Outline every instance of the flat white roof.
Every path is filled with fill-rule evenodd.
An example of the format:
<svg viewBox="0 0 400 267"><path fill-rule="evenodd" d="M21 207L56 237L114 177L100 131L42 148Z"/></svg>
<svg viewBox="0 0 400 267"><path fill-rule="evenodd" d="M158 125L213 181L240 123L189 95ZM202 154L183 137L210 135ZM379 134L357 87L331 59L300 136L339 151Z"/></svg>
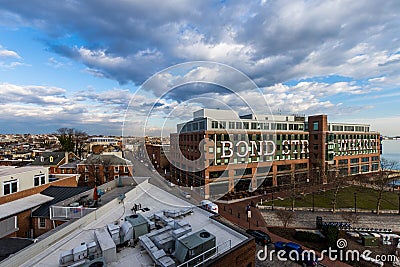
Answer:
<svg viewBox="0 0 400 267"><path fill-rule="evenodd" d="M2 219L21 212L35 207L48 202L54 199L53 197L48 196L40 194L37 194L26 197L13 201L0 205L0 219Z"/></svg>
<svg viewBox="0 0 400 267"><path fill-rule="evenodd" d="M141 204L141 208L149 208L150 210L145 212L137 211L147 217L153 214L164 210L179 209L186 207L193 207L193 213L180 219L189 223L192 227L192 234L203 229L216 236L216 244L218 245L228 240L231 240L231 248L248 239L246 236L231 228L211 219L212 213L199 208L157 187L150 184L147 181L142 183L127 193L123 204L119 204L118 201L111 202L101 208L108 210L104 215L100 215L93 221L91 221L57 240L50 247L46 247L33 257L27 258L22 266L59 266L59 259L60 253L74 248L80 246L82 242L88 243L94 241L94 231L116 221L133 214L131 210L134 204ZM141 246L138 245L134 247L126 247L117 253L117 261L107 264L109 266L149 266L154 264L148 253L143 253ZM99 209L96 213L103 214ZM38 243L34 245L40 245L40 241Z"/></svg>
<svg viewBox="0 0 400 267"><path fill-rule="evenodd" d="M26 166L22 167L18 167L4 168L0 168L0 177L2 176L13 175L21 173L25 173L25 172L42 170L47 169L47 167L39 166Z"/></svg>

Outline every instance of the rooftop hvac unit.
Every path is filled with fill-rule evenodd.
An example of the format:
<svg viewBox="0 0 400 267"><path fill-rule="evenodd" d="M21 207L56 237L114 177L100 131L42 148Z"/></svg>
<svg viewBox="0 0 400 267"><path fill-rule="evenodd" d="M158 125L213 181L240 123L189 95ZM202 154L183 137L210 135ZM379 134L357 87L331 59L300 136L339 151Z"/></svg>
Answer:
<svg viewBox="0 0 400 267"><path fill-rule="evenodd" d="M74 263L75 262L81 260L82 260L87 257L87 246L85 243L81 245L77 247L76 247L72 250L73 256Z"/></svg>
<svg viewBox="0 0 400 267"><path fill-rule="evenodd" d="M120 240L121 244L122 244L132 239L133 239L133 226L128 222L126 221L122 223L120 229Z"/></svg>
<svg viewBox="0 0 400 267"><path fill-rule="evenodd" d="M120 236L119 238L120 227L118 225L112 224L108 224L107 227L109 233L115 244L118 245L120 244Z"/></svg>
<svg viewBox="0 0 400 267"><path fill-rule="evenodd" d="M132 214L134 215L127 216L126 215L125 220L129 222L132 225L133 229L133 239L137 239L139 237L148 233L148 227L147 220L140 214Z"/></svg>
<svg viewBox="0 0 400 267"><path fill-rule="evenodd" d="M104 260L108 263L116 261L117 258L116 253L116 245L114 241L111 237L110 235L105 228L95 229L95 239L98 243L103 256Z"/></svg>
<svg viewBox="0 0 400 267"><path fill-rule="evenodd" d="M67 250L69 251L65 251L61 252L60 256L59 261L60 266L62 266L68 263L69 262L73 262L74 258L74 256L72 250Z"/></svg>
<svg viewBox="0 0 400 267"><path fill-rule="evenodd" d="M176 241L175 246L175 256L178 261L182 263L191 259L207 251L209 251L205 256L206 258L211 256L214 252L213 248L215 248L216 244L216 237L210 233L205 230L201 230L191 235L182 237Z"/></svg>

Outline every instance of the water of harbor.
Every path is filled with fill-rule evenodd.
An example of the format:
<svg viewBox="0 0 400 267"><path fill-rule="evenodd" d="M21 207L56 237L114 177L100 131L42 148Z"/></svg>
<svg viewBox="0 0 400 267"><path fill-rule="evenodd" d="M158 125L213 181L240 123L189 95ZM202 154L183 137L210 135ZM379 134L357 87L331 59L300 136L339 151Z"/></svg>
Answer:
<svg viewBox="0 0 400 267"><path fill-rule="evenodd" d="M398 162L397 167L396 169L400 170L400 140L383 140L382 143L383 146L382 151L382 157L388 160L393 160Z"/></svg>

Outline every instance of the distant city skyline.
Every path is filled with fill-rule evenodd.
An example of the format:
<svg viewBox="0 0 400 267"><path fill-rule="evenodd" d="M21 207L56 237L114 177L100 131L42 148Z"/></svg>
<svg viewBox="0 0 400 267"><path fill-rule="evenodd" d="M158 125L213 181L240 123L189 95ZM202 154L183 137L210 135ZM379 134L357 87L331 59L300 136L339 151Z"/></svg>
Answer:
<svg viewBox="0 0 400 267"><path fill-rule="evenodd" d="M173 5L159 1L34 1L0 1L0 133L52 133L62 127L75 128L91 134L121 135L125 112L134 94L147 79L159 71L179 63L202 60L219 62L233 67L250 77L258 85L273 112L280 110L284 113L327 114L332 122L370 123L372 129L388 136L400 136L400 45L398 16L400 1L265 1L239 2L176 1ZM185 111L178 114L191 115L193 110L202 107L198 103L184 106L190 98L220 98L234 108L236 100L228 94L196 86L171 94L159 104L158 114L161 119L179 107ZM153 88L139 102L130 104L140 114L142 107L154 103L160 92ZM191 77L224 75L217 71L198 67L190 72ZM256 103L259 97L251 88L243 88L242 93ZM190 75L178 73L173 77L165 77L165 84L178 77L184 80ZM148 133L157 135L157 128ZM172 126L166 131L175 131Z"/></svg>

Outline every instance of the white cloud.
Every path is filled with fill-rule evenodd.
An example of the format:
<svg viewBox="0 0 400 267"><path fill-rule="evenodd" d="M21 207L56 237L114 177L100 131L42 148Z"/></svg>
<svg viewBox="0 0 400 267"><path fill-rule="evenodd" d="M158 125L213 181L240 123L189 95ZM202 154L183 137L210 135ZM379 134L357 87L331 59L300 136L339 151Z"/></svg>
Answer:
<svg viewBox="0 0 400 267"><path fill-rule="evenodd" d="M0 57L9 57L14 58L21 59L21 58L18 54L17 52L10 50L5 49L1 49L1 45L0 47Z"/></svg>

